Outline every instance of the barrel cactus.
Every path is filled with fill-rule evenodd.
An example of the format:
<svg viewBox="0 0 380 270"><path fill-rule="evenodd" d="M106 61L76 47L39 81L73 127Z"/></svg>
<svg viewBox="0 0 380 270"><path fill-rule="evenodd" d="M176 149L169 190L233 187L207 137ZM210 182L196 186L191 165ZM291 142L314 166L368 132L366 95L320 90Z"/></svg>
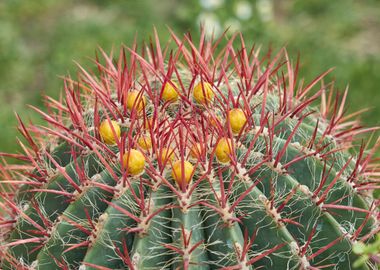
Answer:
<svg viewBox="0 0 380 270"><path fill-rule="evenodd" d="M379 170L374 156L378 143L366 144L359 138L377 128L363 128L355 118L359 113L347 115L344 107L347 91L340 95L332 85L323 82L326 72L307 84L297 80L299 64L289 59L285 49L262 55L259 48L247 48L241 35L225 36L213 40L202 35L198 43L189 34L179 37L171 33L170 42L162 46L155 30L152 41L140 50L136 44L121 49L117 56L99 50L91 72L79 66L78 79L65 78L63 95L57 100L47 97L47 111L36 108L46 122L45 126L25 124L19 119L19 128L25 140L20 140L23 153L7 154L1 166L0 235L1 269L294 269L354 269L353 265L361 256L351 250L356 243L372 243L379 229L378 203L372 192L378 189ZM375 269L375 261L368 260L367 264L359 264L359 269ZM22 161L13 165L5 163L12 157Z"/></svg>

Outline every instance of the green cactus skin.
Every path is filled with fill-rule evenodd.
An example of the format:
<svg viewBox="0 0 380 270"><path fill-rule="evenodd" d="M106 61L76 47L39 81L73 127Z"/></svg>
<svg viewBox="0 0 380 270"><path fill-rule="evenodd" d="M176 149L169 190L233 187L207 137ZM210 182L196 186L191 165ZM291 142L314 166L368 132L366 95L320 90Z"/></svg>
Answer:
<svg viewBox="0 0 380 270"><path fill-rule="evenodd" d="M26 154L10 155L23 161L25 166L0 165L0 173L5 185L1 188L0 237L1 270L36 269L40 270L63 269L201 269L376 269L375 262L370 260L354 268L353 264L362 257L351 251L354 243L371 243L379 230L379 201L372 197L372 191L379 188L379 172L374 154L379 144L357 147L361 135L377 129L361 127L352 115L343 115L347 91L340 99L331 86L320 83L328 71L306 86L297 82L298 62L295 68L283 49L275 57L269 53L260 60L258 51L246 49L243 38L235 35L221 46L224 36L215 41L202 37L196 45L187 34L182 40L172 33L171 40L178 48L162 47L155 31L154 40L143 54L139 54L136 45L122 49L117 60L101 51L103 59L95 61L98 75L81 68L78 83L69 78L65 80L65 97L62 102L52 101L49 115L37 109L50 126L42 130L34 127L27 129L20 120L20 130L30 144L30 148L23 146ZM116 121L121 130L120 137L113 127L107 135L115 138L115 144L106 144L99 130L101 121ZM163 93L168 96L168 84L176 88L171 100L163 100ZM231 109L240 109L245 116L231 116ZM133 160L131 148L144 156L138 160ZM143 136L150 138L151 145L144 145L138 140ZM233 133L232 124L244 123ZM231 143L223 148L220 143L224 139ZM214 94L208 97L206 82ZM131 98L136 89L140 95ZM174 164L179 160L181 166L176 168ZM320 110L316 106L315 101L320 101ZM202 91L195 94L198 85Z"/></svg>

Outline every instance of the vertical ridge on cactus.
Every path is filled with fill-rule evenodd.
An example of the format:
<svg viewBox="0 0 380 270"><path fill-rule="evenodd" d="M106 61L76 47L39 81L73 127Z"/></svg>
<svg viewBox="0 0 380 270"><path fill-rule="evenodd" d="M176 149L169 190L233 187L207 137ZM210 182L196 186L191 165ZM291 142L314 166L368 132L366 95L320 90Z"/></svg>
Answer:
<svg viewBox="0 0 380 270"><path fill-rule="evenodd" d="M379 189L379 175L378 160L373 156L380 144L377 140L373 145L361 143L361 136L378 129L362 127L355 118L358 114L345 115L346 90L343 96L334 90L334 85L323 83L326 71L306 86L298 82L298 62L294 65L283 48L275 55L269 53L261 57L258 49L247 47L241 35L208 39L202 34L198 43L188 34L181 38L172 33L170 42L175 44L161 46L156 30L151 45L140 50L137 45L121 48L117 57L101 50L95 61L96 71L89 71L80 66L78 79L65 78L63 96L58 101L47 97L48 113L36 108L46 122L46 126L26 125L19 119L19 128L27 144L20 141L23 153L2 155L21 160L20 165L9 165L4 158L0 168L2 183L0 187L0 243L1 269L303 269L351 269L360 256L351 251L354 243L371 243L379 230L379 201L372 196L373 191ZM375 261L370 260L357 269L376 269Z"/></svg>

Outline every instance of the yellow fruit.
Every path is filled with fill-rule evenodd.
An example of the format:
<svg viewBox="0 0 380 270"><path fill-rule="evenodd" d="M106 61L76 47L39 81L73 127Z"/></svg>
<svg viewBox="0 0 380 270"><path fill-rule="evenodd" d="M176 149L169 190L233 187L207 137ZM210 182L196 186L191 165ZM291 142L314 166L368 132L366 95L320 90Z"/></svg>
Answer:
<svg viewBox="0 0 380 270"><path fill-rule="evenodd" d="M127 105L126 103L127 108L131 111L135 108L137 112L141 112L145 106L146 104L146 99L142 92L135 90L131 90L127 95Z"/></svg>
<svg viewBox="0 0 380 270"><path fill-rule="evenodd" d="M153 118L149 117L151 118L147 118L145 121L144 128L147 130L151 129L153 125Z"/></svg>
<svg viewBox="0 0 380 270"><path fill-rule="evenodd" d="M218 143L215 150L215 154L217 158L218 161L222 163L227 163L231 160L232 148L232 143L231 139L227 138L221 138Z"/></svg>
<svg viewBox="0 0 380 270"><path fill-rule="evenodd" d="M144 135L139 138L137 142L140 147L145 150L150 150L148 149L152 148L152 142L150 136L148 136Z"/></svg>
<svg viewBox="0 0 380 270"><path fill-rule="evenodd" d="M172 170L172 175L173 179L177 182L180 187L181 185L183 180L187 183L189 183L191 180L194 169L193 165L190 162L186 161L183 162L183 168L181 160L177 160L173 165ZM182 172L182 168L184 169Z"/></svg>
<svg viewBox="0 0 380 270"><path fill-rule="evenodd" d="M222 122L220 117L219 116L215 114L216 115L211 116L211 115L208 116L209 122L213 127L217 128L221 125L220 123Z"/></svg>
<svg viewBox="0 0 380 270"><path fill-rule="evenodd" d="M106 120L103 120L99 127L99 133L103 142L107 144L111 145L116 143L117 139L119 139L121 134L121 130L119 125L116 121L112 120L110 122L107 118Z"/></svg>
<svg viewBox="0 0 380 270"><path fill-rule="evenodd" d="M179 96L178 91L178 86L175 82L171 81L172 82L166 82L162 93L162 97L163 101L168 102L168 101L173 102L177 101Z"/></svg>
<svg viewBox="0 0 380 270"><path fill-rule="evenodd" d="M231 129L234 134L238 134L247 122L247 119L242 109L238 108L237 109L233 109L228 112L229 118L229 123L231 127Z"/></svg>
<svg viewBox="0 0 380 270"><path fill-rule="evenodd" d="M193 145L190 151L190 155L192 158L197 159L200 157L201 153L201 147L200 143L197 143Z"/></svg>
<svg viewBox="0 0 380 270"><path fill-rule="evenodd" d="M129 174L134 175L132 176L138 175L144 171L145 163L145 158L143 154L139 151L135 149L131 149L130 151L126 152L123 156L123 165L125 169L127 169Z"/></svg>
<svg viewBox="0 0 380 270"><path fill-rule="evenodd" d="M171 162L169 161L173 161L174 157L174 150L170 148L163 148L161 152L161 163L166 165L166 164Z"/></svg>
<svg viewBox="0 0 380 270"><path fill-rule="evenodd" d="M207 82L200 82L194 87L193 92L193 96L195 100L199 103L204 105L209 103L210 102L211 102L214 97L214 92L213 92L211 84Z"/></svg>

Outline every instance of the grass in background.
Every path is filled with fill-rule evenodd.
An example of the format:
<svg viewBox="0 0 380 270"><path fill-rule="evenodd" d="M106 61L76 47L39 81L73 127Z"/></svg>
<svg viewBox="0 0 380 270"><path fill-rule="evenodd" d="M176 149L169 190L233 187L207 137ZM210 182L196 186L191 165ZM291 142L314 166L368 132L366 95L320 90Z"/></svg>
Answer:
<svg viewBox="0 0 380 270"><path fill-rule="evenodd" d="M179 34L191 29L195 36L199 34L199 22L204 21L207 27L221 32L227 26L242 31L247 41L265 46L271 45L276 51L285 45L294 60L300 52L302 65L301 76L309 80L331 67L336 66L335 70L327 79L336 79L338 88L343 89L350 84L349 111L354 111L366 107L374 108L362 116L363 122L368 125L379 124L380 106L378 102L380 98L380 31L380 1L352 0L260 0L252 1L234 0L196 0L190 1L162 0L158 2L154 0L120 0L108 1L100 0L66 1L44 0L1 0L0 6L0 122L2 129L0 133L0 152L17 151L16 140L17 132L14 111L18 112L24 120L40 121L39 116L27 107L26 103L42 108L42 94L58 97L62 87L62 81L58 76L70 74L74 76L76 71L74 60L86 66L92 66L89 58L94 57L98 45L108 52L113 48L118 49L121 44L131 44L137 32L139 41L148 41L154 24L158 29L163 41L168 35L166 24Z"/></svg>

